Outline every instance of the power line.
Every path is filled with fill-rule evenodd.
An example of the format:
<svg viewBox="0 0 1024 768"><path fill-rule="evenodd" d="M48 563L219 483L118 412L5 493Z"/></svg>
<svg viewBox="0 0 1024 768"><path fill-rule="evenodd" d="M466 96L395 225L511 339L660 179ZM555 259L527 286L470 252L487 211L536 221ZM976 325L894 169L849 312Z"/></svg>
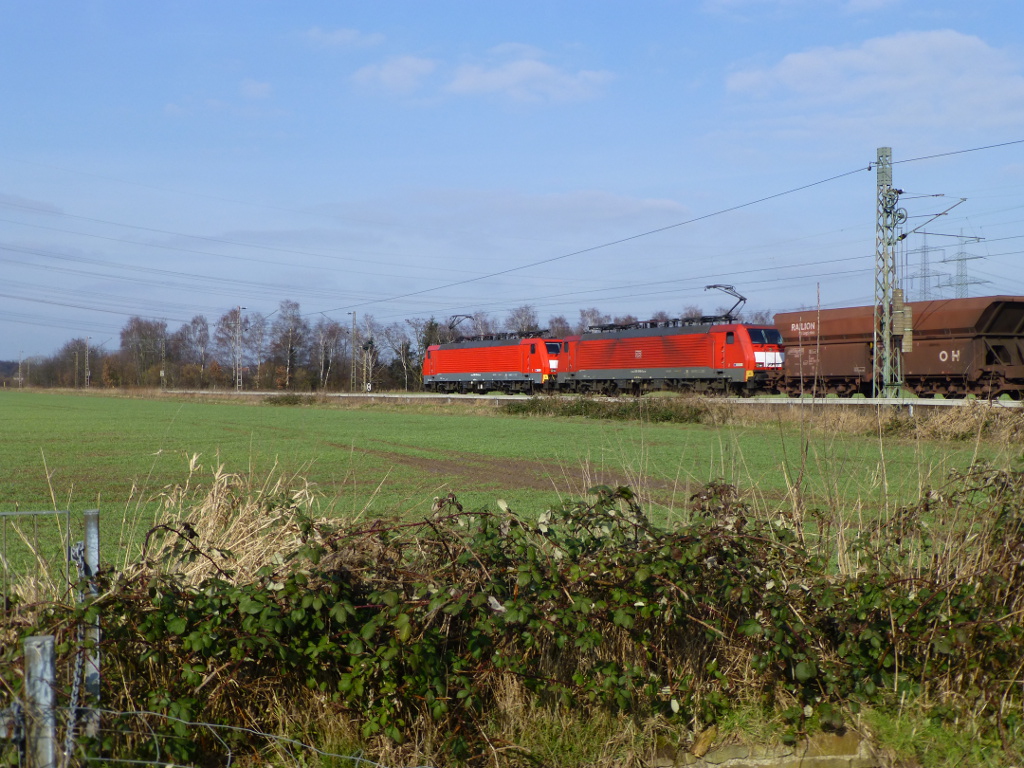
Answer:
<svg viewBox="0 0 1024 768"><path fill-rule="evenodd" d="M16 221L8 219L0 219L0 223L4 223L36 229L98 239L116 243L168 250L177 253L186 253L276 266L280 266L280 260L261 259L253 256L243 256L205 251L96 234ZM61 214L74 218L82 218L90 222L177 236L185 238L201 239L220 244L232 245L247 248L261 248L291 255L302 255L342 261L364 262L387 265L387 262L373 261L331 255L281 249L253 244L208 238L181 233L174 233L115 222L111 222L66 214ZM321 267L317 269L378 277L392 277L390 273L356 271L348 267ZM465 272L459 269L437 270L431 267L419 267L424 270L439 271ZM403 264L394 264L408 269L417 267Z"/></svg>
<svg viewBox="0 0 1024 768"><path fill-rule="evenodd" d="M1001 143L961 150L952 151L898 161L891 161L891 165L901 164L941 158L946 157L998 148L1020 144L1024 144L1024 139L1020 139Z"/></svg>
<svg viewBox="0 0 1024 768"><path fill-rule="evenodd" d="M280 248L263 244L217 238L136 225L67 213L44 210L34 207L0 200L0 206L33 212L38 214L53 215L99 224L119 227L168 236L188 238L217 244L237 246L290 255L298 255L358 263L381 264L399 267L406 269L412 266L406 262L383 262L378 259L364 259L291 249ZM26 226L35 226L46 229L47 227L40 225L22 224ZM103 237L98 235L87 235L94 237ZM169 247L152 245L152 247ZM118 238L103 238L114 240Z"/></svg>
<svg viewBox="0 0 1024 768"><path fill-rule="evenodd" d="M861 167L831 177L773 194L676 223L553 257L484 275L431 288L424 289L380 300L345 306L322 311L327 312L336 312L389 301L394 301L435 291L455 287L536 267L632 241L733 212L843 178L867 170Z"/></svg>
<svg viewBox="0 0 1024 768"><path fill-rule="evenodd" d="M403 299L499 276L551 263L571 257L621 244L736 211L846 177L865 170L871 171L875 164L873 160L864 168L860 168L734 206L719 210L680 222L557 256L485 275L431 288L424 289L379 300L325 310L322 312L334 312ZM902 160L898 163L908 163L1010 146L1024 143L1024 139Z"/></svg>

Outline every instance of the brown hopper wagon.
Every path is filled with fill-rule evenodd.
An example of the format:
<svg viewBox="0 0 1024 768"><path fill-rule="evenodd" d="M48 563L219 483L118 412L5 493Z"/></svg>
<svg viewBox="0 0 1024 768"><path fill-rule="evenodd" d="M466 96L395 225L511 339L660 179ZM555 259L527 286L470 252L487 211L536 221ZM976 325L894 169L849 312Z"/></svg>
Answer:
<svg viewBox="0 0 1024 768"><path fill-rule="evenodd" d="M1006 393L1020 400L1024 391L1024 296L995 296L991 297L937 300L908 303L912 313L912 345L902 356L905 387L922 397L963 397L969 394L991 399ZM850 395L858 392L872 394L874 309L870 306L826 310L811 309L775 315L775 323L783 338L785 357L779 389L791 395L806 393Z"/></svg>

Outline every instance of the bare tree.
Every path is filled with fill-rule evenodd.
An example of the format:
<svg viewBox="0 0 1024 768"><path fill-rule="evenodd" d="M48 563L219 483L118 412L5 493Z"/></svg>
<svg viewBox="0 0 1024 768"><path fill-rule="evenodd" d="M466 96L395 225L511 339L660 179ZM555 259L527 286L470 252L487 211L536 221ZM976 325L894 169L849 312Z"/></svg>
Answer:
<svg viewBox="0 0 1024 768"><path fill-rule="evenodd" d="M525 304L510 310L504 322L504 326L505 330L511 333L526 334L539 330L538 321L538 317L535 308L531 305Z"/></svg>
<svg viewBox="0 0 1024 768"><path fill-rule="evenodd" d="M471 335L476 336L490 335L495 333L498 329L496 322L490 316L486 311L479 311L470 316L470 323Z"/></svg>
<svg viewBox="0 0 1024 768"><path fill-rule="evenodd" d="M630 325L634 324L638 322L638 318L634 315L630 314L619 316L615 316L612 322L617 325Z"/></svg>
<svg viewBox="0 0 1024 768"><path fill-rule="evenodd" d="M232 366L236 353L236 330L242 320L242 314L239 307L234 307L221 315L215 324L212 339L212 345L214 356L222 368Z"/></svg>
<svg viewBox="0 0 1024 768"><path fill-rule="evenodd" d="M140 386L146 384L153 386L159 383L158 365L162 362L166 350L167 332L167 325L165 321L147 320L136 316L130 318L120 333L121 351L127 369L125 374Z"/></svg>
<svg viewBox="0 0 1024 768"><path fill-rule="evenodd" d="M689 320L696 320L701 318L704 314L702 309L700 306L691 304L684 307L680 316L681 318Z"/></svg>
<svg viewBox="0 0 1024 768"><path fill-rule="evenodd" d="M423 361L428 347L435 344L443 343L440 335L442 326L431 316L429 319L418 318L406 319L406 323L409 327L413 339L414 361L413 370L418 382L422 382L421 375Z"/></svg>
<svg viewBox="0 0 1024 768"><path fill-rule="evenodd" d="M552 336L556 338L560 338L573 334L573 329L566 317L563 315L557 315L550 318L548 322L548 329Z"/></svg>
<svg viewBox="0 0 1024 768"><path fill-rule="evenodd" d="M762 309L744 313L744 322L757 325L774 325L774 313L769 309Z"/></svg>
<svg viewBox="0 0 1024 768"><path fill-rule="evenodd" d="M356 351L358 358L359 371L358 376L364 387L380 381L384 364L381 354L381 347L380 340L383 334L383 328L372 315L364 314L359 321L358 341L360 346Z"/></svg>
<svg viewBox="0 0 1024 768"><path fill-rule="evenodd" d="M590 326L603 325L610 322L610 317L602 313L596 308L579 309L580 318L575 330L579 333L583 333L587 331Z"/></svg>
<svg viewBox="0 0 1024 768"><path fill-rule="evenodd" d="M411 374L415 365L414 343L410 338L405 325L395 322L382 329L381 334L382 341L393 357L394 361L402 372L405 390L409 390Z"/></svg>
<svg viewBox="0 0 1024 768"><path fill-rule="evenodd" d="M311 337L314 348L314 356L318 369L318 376L319 388L326 389L332 372L340 359L347 331L337 322L322 315L312 329Z"/></svg>
<svg viewBox="0 0 1024 768"><path fill-rule="evenodd" d="M88 342L87 338L77 338L66 342L53 356L36 359L31 368L33 384L44 386L78 387L84 384L85 359ZM93 356L95 362L97 358L95 352Z"/></svg>
<svg viewBox="0 0 1024 768"><path fill-rule="evenodd" d="M301 316L299 303L291 300L282 300L271 325L269 346L272 357L279 370L278 377L278 385L286 389L291 389L297 384L297 378L307 379L308 375L306 367L308 360L310 332L309 323Z"/></svg>
<svg viewBox="0 0 1024 768"><path fill-rule="evenodd" d="M203 386L205 379L205 374L209 361L211 336L208 322L204 315L195 315L190 322L184 324L169 337L167 344L167 360L178 365L178 378L188 386Z"/></svg>
<svg viewBox="0 0 1024 768"><path fill-rule="evenodd" d="M249 319L242 311L241 307L236 306L224 314L218 319L213 336L213 344L218 360L221 371L230 371L232 382L238 385L241 381L246 362L245 356L246 348L246 338L249 332Z"/></svg>
<svg viewBox="0 0 1024 768"><path fill-rule="evenodd" d="M183 329L187 329L187 335L189 362L198 364L201 370L205 370L211 340L209 324L205 316L197 314Z"/></svg>
<svg viewBox="0 0 1024 768"><path fill-rule="evenodd" d="M670 315L663 310L659 310L652 315L650 319L654 322L661 323L667 322L672 319Z"/></svg>
<svg viewBox="0 0 1024 768"><path fill-rule="evenodd" d="M254 386L258 388L269 386L266 361L268 350L268 326L267 317L258 312L248 314L247 321L248 328L243 338L246 351L250 360L255 362Z"/></svg>

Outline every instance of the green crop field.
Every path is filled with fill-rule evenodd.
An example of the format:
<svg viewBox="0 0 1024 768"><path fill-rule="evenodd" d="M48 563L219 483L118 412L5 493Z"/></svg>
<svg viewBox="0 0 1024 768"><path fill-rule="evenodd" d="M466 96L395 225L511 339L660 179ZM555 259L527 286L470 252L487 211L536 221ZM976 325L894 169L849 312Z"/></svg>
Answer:
<svg viewBox="0 0 1024 768"><path fill-rule="evenodd" d="M803 467L805 488L818 502L878 503L884 483L893 501L907 500L949 468L964 468L976 457L999 460L1000 446L963 440L950 443L803 430L795 423L674 424L509 416L493 406L450 406L338 407L331 400L315 406L270 407L263 403L211 402L164 398L130 398L41 393L2 393L0 402L4 439L0 445L0 504L4 507L114 508L147 500L167 486L185 482L193 455L204 466L261 477L273 471L306 477L331 501L337 513L410 514L427 509L433 496L454 492L469 505L485 505L500 497L533 506L548 504L600 482L633 485L666 511L685 504L684 495L696 485L721 479L773 499L783 496Z"/></svg>
<svg viewBox="0 0 1024 768"><path fill-rule="evenodd" d="M299 405L273 407L260 399L243 402L157 397L127 397L7 391L0 394L4 438L0 445L0 510L100 508L106 540L123 542L123 529L130 520L136 530L158 507L161 496L176 485L209 483L214 469L241 474L253 486L281 476L298 487L308 481L321 497L324 515L423 518L436 497L454 493L467 508L492 507L500 498L528 517L599 484L628 485L636 490L650 515L663 524L684 515L692 492L711 481L731 482L761 507L790 507L797 487L804 505L861 514L918 498L922 488L937 485L951 468L964 469L977 459L1006 463L1013 455L994 441L961 439L954 442L903 436L880 438L870 424L851 430L795 421L745 418L741 412L723 424L680 424L541 416L510 416L499 406L470 401L454 405L353 406L337 400L304 401Z"/></svg>

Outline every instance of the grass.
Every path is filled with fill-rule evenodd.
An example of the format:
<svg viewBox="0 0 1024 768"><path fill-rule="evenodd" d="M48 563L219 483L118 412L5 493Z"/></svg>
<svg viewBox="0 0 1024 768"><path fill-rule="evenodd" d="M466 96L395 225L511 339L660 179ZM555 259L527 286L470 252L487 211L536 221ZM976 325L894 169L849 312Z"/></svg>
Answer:
<svg viewBox="0 0 1024 768"><path fill-rule="evenodd" d="M543 415L511 415L474 399L454 405L353 406L327 400L299 399L296 406L269 407L262 398L239 402L151 397L83 396L69 393L3 392L0 399L5 438L0 444L0 510L101 508L105 547L145 531L159 509L161 495L188 480L212 486L218 473L241 474L253 485L273 476L287 485L310 486L322 497L324 514L337 517L387 516L424 517L434 498L453 492L467 508L491 507L501 498L514 509L542 509L599 484L627 484L636 489L653 519L664 523L685 517L690 494L708 481L721 479L746 491L761 508L807 511L821 508L866 516L919 497L923 488L937 485L950 469L964 469L979 458L1002 465L1016 458L1007 445L981 438L983 428L961 418L959 429L922 433L905 417L829 413L782 419L774 412L706 406L698 423ZM693 413L691 400L679 406Z"/></svg>

